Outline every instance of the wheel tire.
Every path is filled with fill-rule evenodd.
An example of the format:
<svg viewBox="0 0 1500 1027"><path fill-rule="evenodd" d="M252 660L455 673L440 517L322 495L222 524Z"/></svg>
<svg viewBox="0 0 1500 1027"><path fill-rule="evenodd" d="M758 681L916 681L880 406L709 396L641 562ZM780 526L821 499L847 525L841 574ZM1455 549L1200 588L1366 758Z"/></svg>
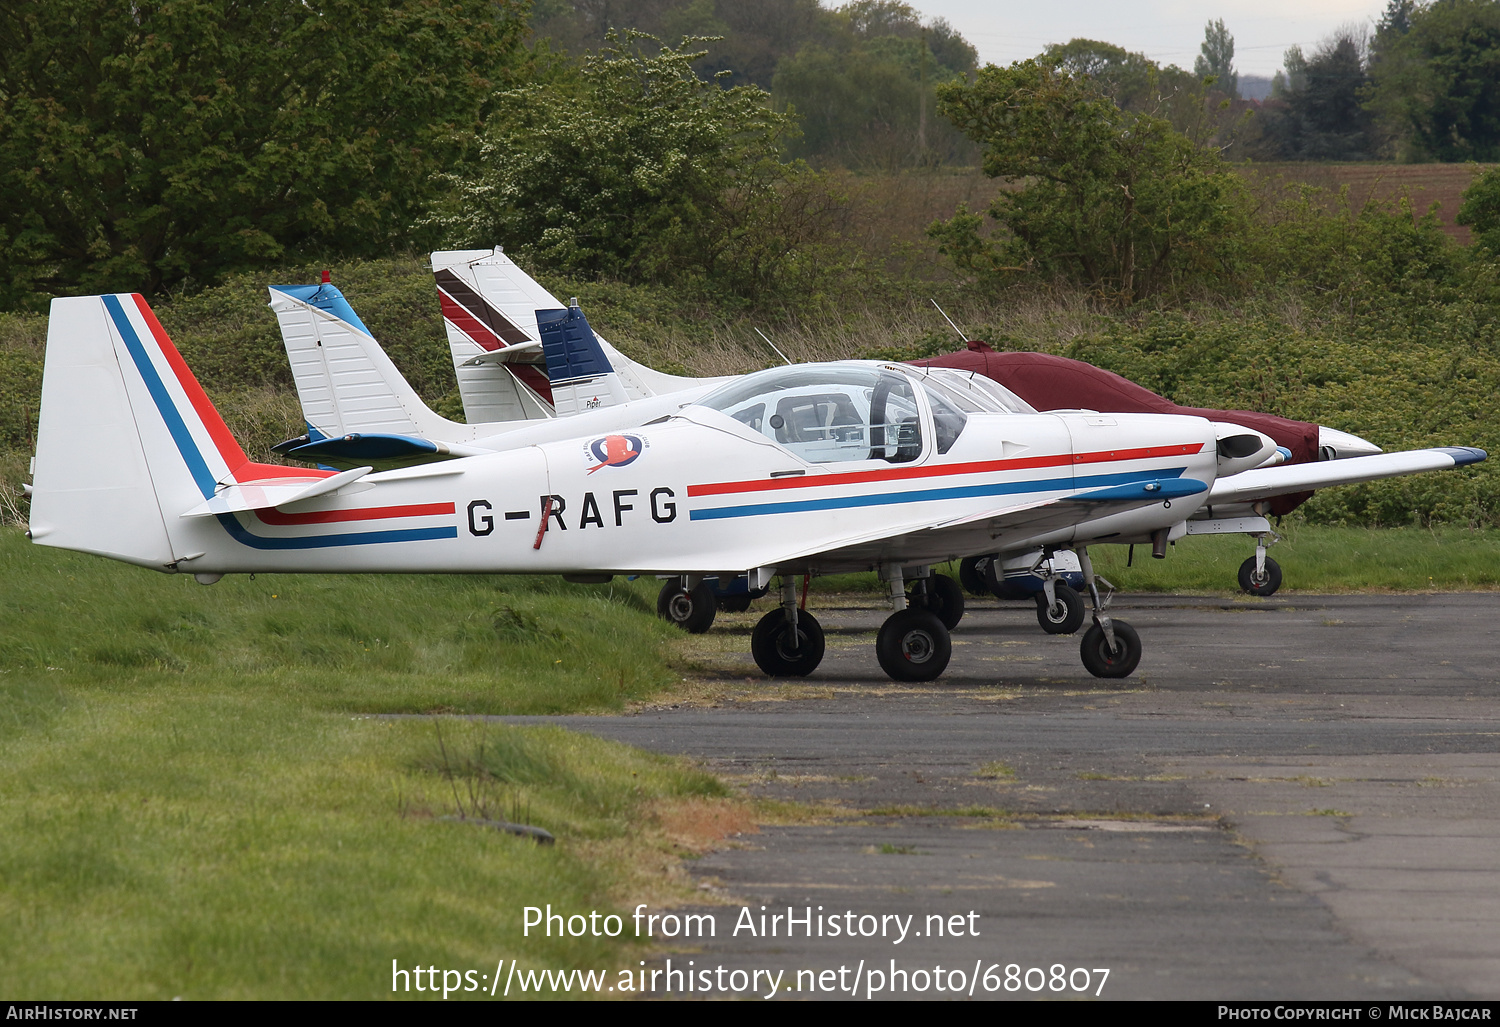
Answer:
<svg viewBox="0 0 1500 1027"><path fill-rule="evenodd" d="M1049 609L1045 592L1036 593L1037 618L1041 628L1049 634L1073 634L1082 626L1086 614L1084 602L1080 594L1070 586L1057 581L1054 586L1056 601Z"/></svg>
<svg viewBox="0 0 1500 1027"><path fill-rule="evenodd" d="M1282 571L1276 561L1268 557L1265 560L1265 572L1262 580L1256 580L1255 567L1255 558L1251 556L1242 563L1238 572L1238 583L1241 591L1257 596L1266 597L1273 595L1279 588L1282 582Z"/></svg>
<svg viewBox="0 0 1500 1027"><path fill-rule="evenodd" d="M1084 635L1080 647L1080 653L1084 666L1092 675L1102 678L1123 678L1129 676L1136 668L1142 655L1142 647L1138 633L1126 622L1115 620L1112 625L1116 640L1120 645L1119 651L1111 653L1103 631L1097 624L1091 625Z"/></svg>
<svg viewBox="0 0 1500 1027"><path fill-rule="evenodd" d="M742 613L748 611L753 599L747 594L735 594L718 599L718 607L725 612L732 613Z"/></svg>
<svg viewBox="0 0 1500 1027"><path fill-rule="evenodd" d="M884 622L877 637L877 656L880 666L892 679L900 681L930 681L942 674L951 659L951 642L947 628L935 614L925 610L909 609L895 613Z"/></svg>
<svg viewBox="0 0 1500 1027"><path fill-rule="evenodd" d="M712 587L705 582L701 582L691 591L684 590L678 581L668 581L659 593L657 605L658 616L673 623L687 631L695 634L707 632L713 623L717 609Z"/></svg>
<svg viewBox="0 0 1500 1027"><path fill-rule="evenodd" d="M772 677L800 677L811 673L820 664L825 652L824 632L816 618L806 611L798 611L795 643L784 611L779 608L768 612L756 625L750 638L753 658L762 671Z"/></svg>
<svg viewBox="0 0 1500 1027"><path fill-rule="evenodd" d="M933 574L927 583L927 600L926 609L935 614L948 630L955 628L962 619L965 611L965 599L963 590L957 581L950 577L940 574Z"/></svg>
<svg viewBox="0 0 1500 1027"><path fill-rule="evenodd" d="M969 594L977 596L986 596L991 593L986 582L981 564L986 565L993 558L986 556L965 558L959 564L959 580L963 587Z"/></svg>

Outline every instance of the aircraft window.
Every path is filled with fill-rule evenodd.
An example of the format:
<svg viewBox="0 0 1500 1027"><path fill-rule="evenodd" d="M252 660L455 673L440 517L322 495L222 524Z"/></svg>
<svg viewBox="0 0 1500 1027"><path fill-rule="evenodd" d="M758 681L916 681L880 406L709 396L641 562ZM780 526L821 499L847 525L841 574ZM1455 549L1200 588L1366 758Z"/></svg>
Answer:
<svg viewBox="0 0 1500 1027"><path fill-rule="evenodd" d="M954 393L962 393L985 410L1014 413L1035 414L1036 409L995 380L974 372L951 368L928 367L921 369L929 375L926 380L939 383Z"/></svg>
<svg viewBox="0 0 1500 1027"><path fill-rule="evenodd" d="M754 431L758 432L762 431L762 421L765 409L765 403L758 403L742 408L732 414L733 418L745 424Z"/></svg>
<svg viewBox="0 0 1500 1027"><path fill-rule="evenodd" d="M935 382L927 380L922 383L927 390L929 402L933 411L935 440L939 454L946 454L961 434L967 422L966 408L975 409L976 405L971 402L961 402L959 398L952 396Z"/></svg>
<svg viewBox="0 0 1500 1027"><path fill-rule="evenodd" d="M826 463L873 459L904 463L919 458L922 450L920 414L911 383L901 374L866 365L816 365L773 369L743 378L705 397L699 404L721 411L769 437L810 463Z"/></svg>

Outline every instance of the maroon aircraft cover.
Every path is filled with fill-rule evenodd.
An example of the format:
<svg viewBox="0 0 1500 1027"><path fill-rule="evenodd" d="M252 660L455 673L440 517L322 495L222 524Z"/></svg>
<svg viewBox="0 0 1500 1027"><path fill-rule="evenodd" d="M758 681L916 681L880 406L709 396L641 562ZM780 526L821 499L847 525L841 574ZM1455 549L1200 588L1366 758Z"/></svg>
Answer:
<svg viewBox="0 0 1500 1027"><path fill-rule="evenodd" d="M1182 414L1235 423L1263 433L1292 453L1289 463L1316 462L1319 458L1319 425L1251 411L1182 407L1123 377L1081 361L1043 353L1027 352L997 352L985 343L971 340L964 351L910 362L916 365L946 367L980 373L1002 384L1038 410L1090 409L1102 412ZM1270 502L1270 512L1279 515L1288 513L1312 495L1311 491L1275 497Z"/></svg>

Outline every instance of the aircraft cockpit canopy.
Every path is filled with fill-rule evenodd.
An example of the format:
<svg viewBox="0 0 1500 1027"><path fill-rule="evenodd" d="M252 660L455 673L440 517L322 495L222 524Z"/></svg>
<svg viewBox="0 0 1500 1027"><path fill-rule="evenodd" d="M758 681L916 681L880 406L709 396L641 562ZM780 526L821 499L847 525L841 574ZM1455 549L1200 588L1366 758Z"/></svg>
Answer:
<svg viewBox="0 0 1500 1027"><path fill-rule="evenodd" d="M909 462L920 458L923 446L920 410L911 379L903 373L875 365L847 364L814 364L770 369L733 382L698 401L698 405L717 410L775 441L811 464L877 459L892 463ZM938 431L944 452L957 435L951 425ZM954 409L960 419L956 429L961 432L963 413Z"/></svg>

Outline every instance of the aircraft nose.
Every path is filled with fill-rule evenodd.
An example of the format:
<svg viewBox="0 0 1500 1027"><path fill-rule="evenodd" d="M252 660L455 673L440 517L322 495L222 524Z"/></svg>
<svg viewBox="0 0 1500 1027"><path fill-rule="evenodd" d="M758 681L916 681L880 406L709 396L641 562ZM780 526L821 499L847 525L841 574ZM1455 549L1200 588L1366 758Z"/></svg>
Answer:
<svg viewBox="0 0 1500 1027"><path fill-rule="evenodd" d="M1380 447L1356 435L1319 425L1319 460L1340 459L1378 454L1383 451Z"/></svg>

